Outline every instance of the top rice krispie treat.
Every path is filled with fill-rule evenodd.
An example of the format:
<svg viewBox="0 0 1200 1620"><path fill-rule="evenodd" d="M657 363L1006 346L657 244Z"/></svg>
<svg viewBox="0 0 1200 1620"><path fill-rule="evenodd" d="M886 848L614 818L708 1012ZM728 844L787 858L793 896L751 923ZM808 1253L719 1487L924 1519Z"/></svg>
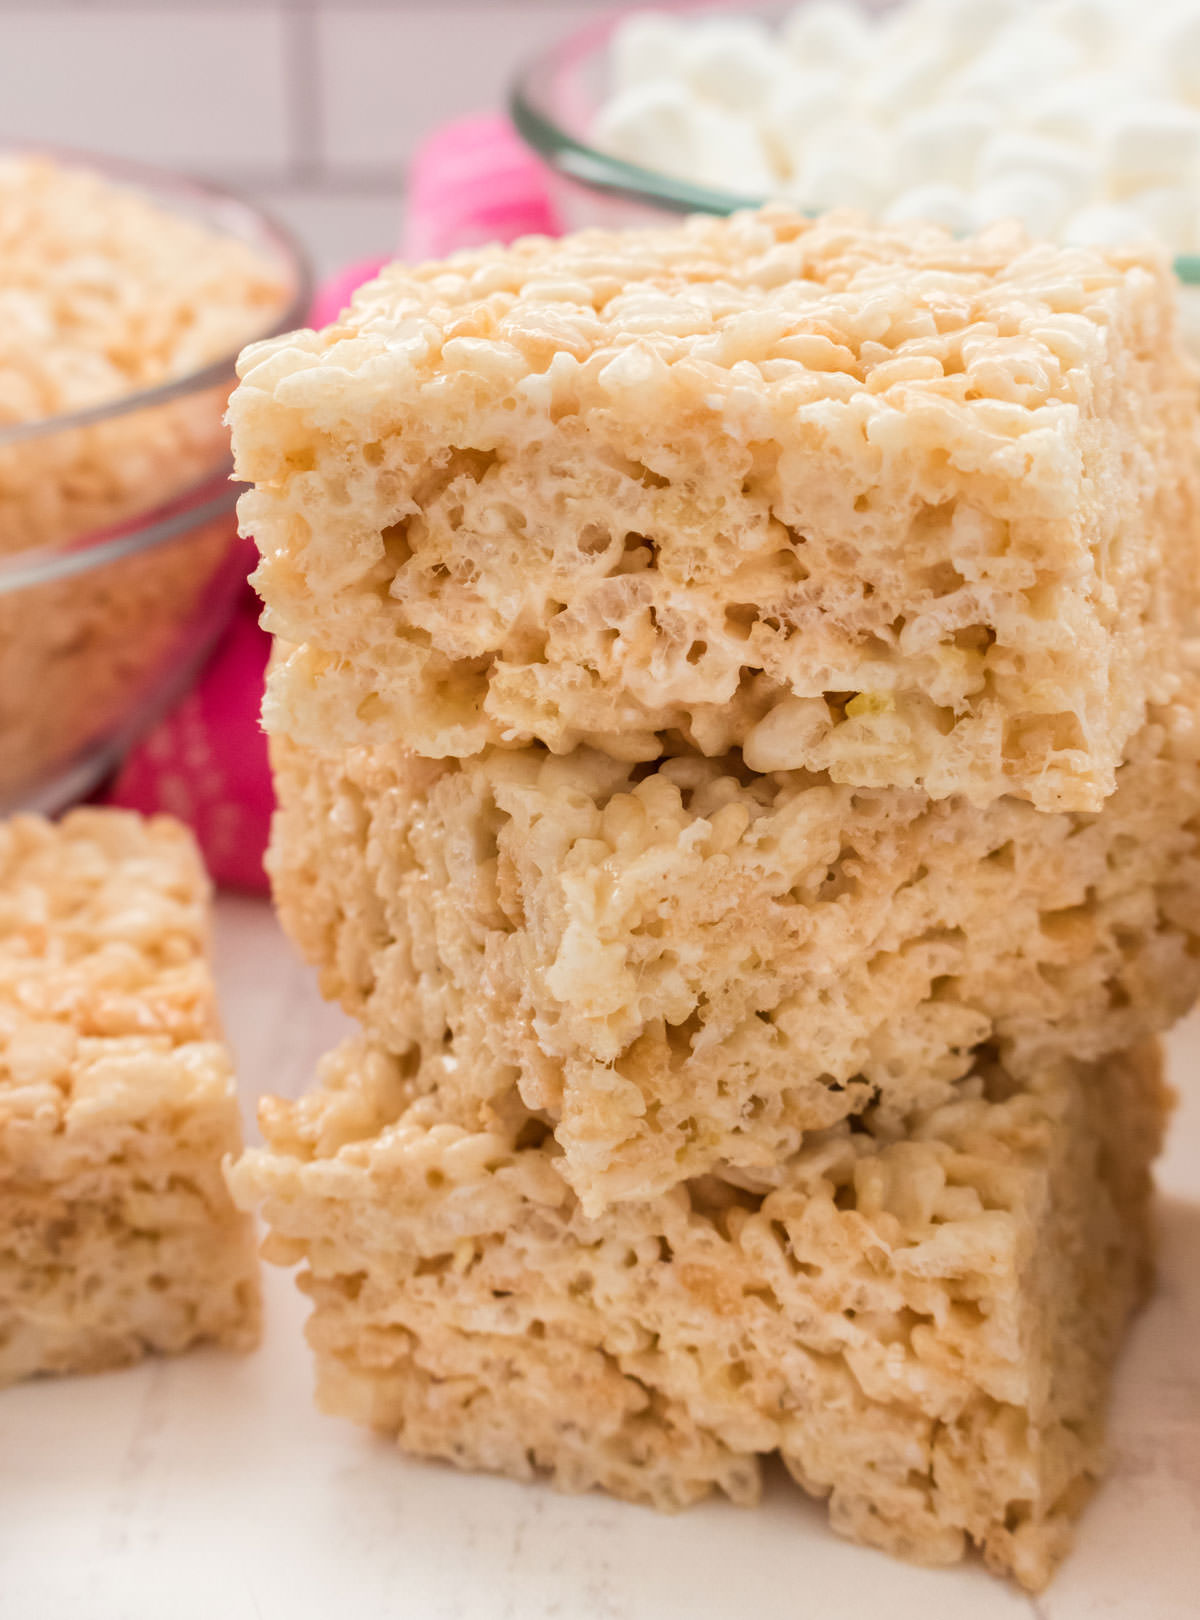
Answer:
<svg viewBox="0 0 1200 1620"><path fill-rule="evenodd" d="M328 330L298 333L247 349L231 411L238 474L254 483L241 515L263 551L257 578L271 628L296 645L271 679L267 724L315 747L391 741L436 758L538 742L559 754L583 743L626 761L650 760L681 744L715 756L740 747L751 770L815 769L855 786L910 786L984 802L1008 791L1049 809L1097 809L1146 706L1173 693L1175 643L1193 591L1195 382L1176 346L1173 283L1163 259L1030 245L1013 227L958 241L934 227L880 229L842 214L815 221L778 209L626 234L591 232L386 270Z"/></svg>

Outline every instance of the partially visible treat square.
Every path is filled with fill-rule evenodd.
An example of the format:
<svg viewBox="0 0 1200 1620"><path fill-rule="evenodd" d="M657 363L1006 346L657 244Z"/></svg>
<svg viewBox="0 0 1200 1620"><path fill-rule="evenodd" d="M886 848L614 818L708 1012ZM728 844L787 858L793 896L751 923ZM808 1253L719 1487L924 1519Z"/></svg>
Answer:
<svg viewBox="0 0 1200 1620"><path fill-rule="evenodd" d="M252 1223L235 1209L224 1183L222 1160L241 1151L241 1127L230 1056L221 1036L207 954L209 886L190 833L167 817L148 820L118 811L78 810L56 825L28 815L0 825L0 1386L33 1374L92 1371L132 1362L146 1352L177 1352L202 1339L247 1349L259 1338L259 1286Z"/></svg>
<svg viewBox="0 0 1200 1620"><path fill-rule="evenodd" d="M886 1121L950 1100L982 1050L990 1047L1020 1077L1053 1057L1099 1058L1166 1029L1200 991L1200 684L1191 675L1178 701L1156 708L1132 741L1102 813L1048 813L1010 797L980 809L958 800L931 802L920 790L856 789L803 773L750 774L737 753L715 760L689 754L631 767L597 751L491 750L465 761L431 761L382 746L326 758L277 736L272 741L278 803L268 863L283 924L321 974L322 987L389 1049L454 1054L439 1087L461 1122L505 1116L514 1092L555 1129L567 1177L590 1213L725 1166L758 1174L798 1149L805 1133L868 1110Z"/></svg>
<svg viewBox="0 0 1200 1620"><path fill-rule="evenodd" d="M1166 1105L1154 1045L1086 1069L1058 1062L1020 1085L1000 1065L983 1061L952 1103L913 1112L899 1138L868 1117L812 1135L798 1153L761 1178L709 1176L589 1219L562 1177L562 1155L543 1124L531 1115L471 1131L449 1121L413 1066L355 1041L327 1061L317 1090L299 1102L268 1102L260 1113L268 1146L248 1153L231 1175L237 1197L263 1206L271 1260L303 1264L320 1406L393 1436L406 1451L527 1479L543 1473L568 1491L596 1487L664 1509L684 1507L716 1487L742 1503L757 1497L760 1455L777 1452L804 1490L828 1499L832 1524L843 1533L918 1562L949 1564L977 1545L992 1567L1040 1588L1069 1543L1073 1523L1103 1465L1104 1412L1112 1359L1148 1279L1150 1168Z"/></svg>
<svg viewBox="0 0 1200 1620"><path fill-rule="evenodd" d="M256 577L271 628L293 645L269 682L267 724L319 749L390 741L435 758L538 743L559 754L586 745L631 763L685 747L716 757L739 748L752 771L819 770L850 786L924 788L933 798L1022 796L1042 809L1097 810L1148 704L1173 695L1179 634L1196 598L1195 376L1177 341L1174 281L1165 258L1033 245L1007 226L961 241L933 227L880 228L837 214L816 222L778 209L645 231L533 240L384 272L334 325L248 348L230 413L239 475L254 484L240 510L263 555Z"/></svg>

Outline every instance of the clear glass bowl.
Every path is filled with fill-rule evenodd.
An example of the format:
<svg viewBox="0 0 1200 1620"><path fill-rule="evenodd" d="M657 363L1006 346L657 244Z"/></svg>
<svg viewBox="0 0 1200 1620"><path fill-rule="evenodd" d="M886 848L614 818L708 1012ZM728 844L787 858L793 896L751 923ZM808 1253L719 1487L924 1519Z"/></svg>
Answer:
<svg viewBox="0 0 1200 1620"><path fill-rule="evenodd" d="M692 213L725 214L764 203L765 197L720 191L624 161L596 147L589 138L596 116L607 97L610 38L628 15L628 10L585 26L536 55L520 71L510 91L509 109L519 134L545 164L558 214L569 228L597 225L613 227L661 222L668 217ZM758 16L774 23L796 8L794 4L739 5L728 0L693 0L672 4L654 0L653 9L687 14L732 14ZM1200 286L1200 255L1179 255L1174 262L1178 276L1187 286ZM873 12L891 9L899 0L859 0L863 10ZM1196 346L1200 350L1200 311L1188 310L1184 318L1196 324Z"/></svg>
<svg viewBox="0 0 1200 1620"><path fill-rule="evenodd" d="M237 538L232 463L222 418L235 377L236 350L186 375L66 416L0 427L0 815L25 807L54 811L92 788L186 687L227 621L246 571L246 557ZM268 323L248 341L302 325L312 292L307 262L291 235L252 205L218 188L136 165L57 150L47 155L139 189L157 204L248 243L279 275L284 295Z"/></svg>

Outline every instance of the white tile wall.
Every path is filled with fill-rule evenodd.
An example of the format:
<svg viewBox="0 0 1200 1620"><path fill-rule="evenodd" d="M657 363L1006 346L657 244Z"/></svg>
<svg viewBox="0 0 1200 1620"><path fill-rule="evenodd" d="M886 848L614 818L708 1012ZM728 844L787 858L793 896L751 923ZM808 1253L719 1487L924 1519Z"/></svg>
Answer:
<svg viewBox="0 0 1200 1620"><path fill-rule="evenodd" d="M44 5L36 11L0 11L0 137L55 141L180 166L222 169L250 165L270 170L282 169L289 159L288 90L285 78L284 13L278 8L251 9L241 13L119 6L82 10Z"/></svg>
<svg viewBox="0 0 1200 1620"><path fill-rule="evenodd" d="M493 107L501 101L518 66L548 40L558 13L566 12L565 22L581 22L598 8L581 3L558 7L541 0L444 0L441 4L411 3L388 8L352 5L322 7L317 17L317 47L325 93L321 130L325 157L331 164L371 170L401 165L421 136L440 121Z"/></svg>
<svg viewBox="0 0 1200 1620"><path fill-rule="evenodd" d="M51 142L153 161L225 181L262 199L307 241L320 270L393 247L400 229L405 167L415 145L430 128L461 113L502 106L514 67L532 51L613 5L609 0L206 0L0 0L0 138Z"/></svg>
<svg viewBox="0 0 1200 1620"><path fill-rule="evenodd" d="M334 182L328 186L310 184L255 187L255 198L309 247L320 275L340 266L382 256L395 250L400 240L404 202L399 185L361 190Z"/></svg>

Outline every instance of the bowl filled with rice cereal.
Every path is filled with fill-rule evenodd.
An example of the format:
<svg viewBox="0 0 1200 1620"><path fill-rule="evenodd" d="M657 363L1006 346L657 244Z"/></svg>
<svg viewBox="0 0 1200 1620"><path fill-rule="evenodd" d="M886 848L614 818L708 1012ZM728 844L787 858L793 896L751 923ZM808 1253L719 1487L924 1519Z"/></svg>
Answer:
<svg viewBox="0 0 1200 1620"><path fill-rule="evenodd" d="M224 413L241 347L303 323L309 295L308 268L291 238L257 209L221 190L147 168L71 153L0 149L0 814L22 807L54 810L93 787L190 681L225 624L246 570L236 525Z"/></svg>

